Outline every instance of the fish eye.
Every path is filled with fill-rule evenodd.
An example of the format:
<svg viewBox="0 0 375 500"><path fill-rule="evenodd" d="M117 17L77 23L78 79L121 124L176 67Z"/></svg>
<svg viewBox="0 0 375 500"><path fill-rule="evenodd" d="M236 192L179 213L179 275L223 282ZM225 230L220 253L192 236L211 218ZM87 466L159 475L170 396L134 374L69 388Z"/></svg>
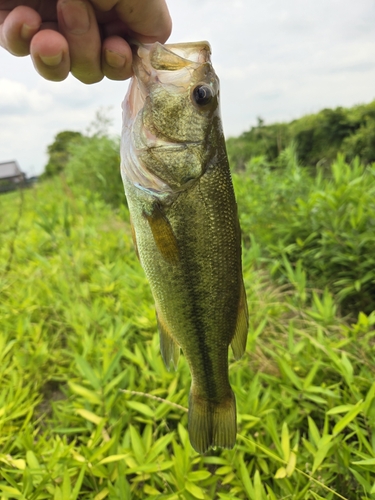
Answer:
<svg viewBox="0 0 375 500"><path fill-rule="evenodd" d="M206 85L201 84L197 86L196 86L193 91L193 98L196 104L200 106L202 106L206 105L212 100L213 96L213 93L212 88Z"/></svg>

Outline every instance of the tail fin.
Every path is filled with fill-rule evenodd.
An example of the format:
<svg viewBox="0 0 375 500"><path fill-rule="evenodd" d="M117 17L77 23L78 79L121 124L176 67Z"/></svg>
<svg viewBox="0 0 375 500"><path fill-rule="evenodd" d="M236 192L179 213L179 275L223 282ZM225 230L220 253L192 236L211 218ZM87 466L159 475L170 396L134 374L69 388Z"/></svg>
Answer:
<svg viewBox="0 0 375 500"><path fill-rule="evenodd" d="M197 452L203 454L211 447L233 448L235 443L237 430L236 419L236 406L235 397L232 391L224 402L216 403L204 399L196 394L191 389L189 397L188 429L191 444Z"/></svg>

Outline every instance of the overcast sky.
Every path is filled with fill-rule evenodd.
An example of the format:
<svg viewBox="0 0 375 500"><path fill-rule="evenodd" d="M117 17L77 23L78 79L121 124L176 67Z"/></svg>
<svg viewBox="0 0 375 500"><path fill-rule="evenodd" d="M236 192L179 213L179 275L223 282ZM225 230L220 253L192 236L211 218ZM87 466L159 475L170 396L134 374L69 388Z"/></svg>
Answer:
<svg viewBox="0 0 375 500"><path fill-rule="evenodd" d="M214 67L221 80L221 97L224 128L227 137L237 135L255 125L259 115L268 123L290 120L326 107L347 106L372 101L375 97L375 4L374 0L199 0L167 0L175 26L169 42L208 40L212 46ZM112 133L121 134L121 105L128 83L105 80L92 86L84 85L70 76L64 82L56 83L46 81L36 73L29 58L15 58L0 48L0 162L15 159L19 162L21 169L32 175L40 173L46 163L46 149L58 132L64 130L85 131L100 107L110 107L113 120Z"/></svg>

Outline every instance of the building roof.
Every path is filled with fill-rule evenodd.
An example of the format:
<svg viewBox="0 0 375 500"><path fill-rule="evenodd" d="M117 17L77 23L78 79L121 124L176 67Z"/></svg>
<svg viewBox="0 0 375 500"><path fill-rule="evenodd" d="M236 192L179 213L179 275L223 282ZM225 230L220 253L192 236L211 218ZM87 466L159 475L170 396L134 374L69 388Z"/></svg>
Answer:
<svg viewBox="0 0 375 500"><path fill-rule="evenodd" d="M20 169L16 161L10 161L6 162L0 163L0 179L4 179L16 177L24 175L23 174L23 173Z"/></svg>

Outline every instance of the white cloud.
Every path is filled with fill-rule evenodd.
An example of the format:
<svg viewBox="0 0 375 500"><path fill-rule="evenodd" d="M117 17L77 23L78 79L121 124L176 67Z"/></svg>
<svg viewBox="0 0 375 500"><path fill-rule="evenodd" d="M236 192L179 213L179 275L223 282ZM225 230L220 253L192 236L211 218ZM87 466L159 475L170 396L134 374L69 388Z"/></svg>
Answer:
<svg viewBox="0 0 375 500"><path fill-rule="evenodd" d="M25 84L5 78L0 78L0 116L18 114L25 114L44 111L50 108L52 101L52 96L42 93L35 89L29 89Z"/></svg>

